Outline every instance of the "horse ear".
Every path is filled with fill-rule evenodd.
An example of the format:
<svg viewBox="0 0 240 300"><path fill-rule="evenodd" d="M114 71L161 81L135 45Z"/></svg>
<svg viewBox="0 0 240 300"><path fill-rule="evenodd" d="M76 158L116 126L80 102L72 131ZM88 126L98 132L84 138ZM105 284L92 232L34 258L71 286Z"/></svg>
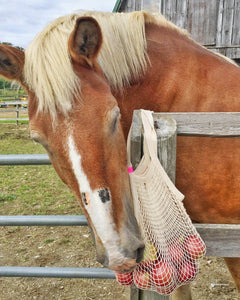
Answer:
<svg viewBox="0 0 240 300"><path fill-rule="evenodd" d="M81 63L86 63L92 67L94 61L95 61L102 44L102 35L101 30L98 23L94 18L90 17L79 17L76 22L75 27L69 39L69 51L71 56L74 61Z"/></svg>
<svg viewBox="0 0 240 300"><path fill-rule="evenodd" d="M10 80L16 80L20 82L21 84L23 81L23 68L24 64L25 56L24 52L16 48L6 45L2 45L1 43L0 48L0 75Z"/></svg>

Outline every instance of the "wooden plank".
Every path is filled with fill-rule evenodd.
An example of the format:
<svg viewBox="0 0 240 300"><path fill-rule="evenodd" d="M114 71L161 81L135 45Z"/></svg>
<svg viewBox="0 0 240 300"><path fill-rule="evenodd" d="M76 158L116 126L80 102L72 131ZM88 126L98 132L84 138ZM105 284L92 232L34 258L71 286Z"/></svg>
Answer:
<svg viewBox="0 0 240 300"><path fill-rule="evenodd" d="M176 122L173 118L165 117L161 117L155 124L155 129L157 134L158 142L158 157L163 167L168 175L175 184L175 180L176 158L176 138L177 126Z"/></svg>
<svg viewBox="0 0 240 300"><path fill-rule="evenodd" d="M217 6L216 0L210 0L212 1L205 0L201 0L197 1L193 0L189 0L189 14L188 29L194 39L200 43L206 45L214 45L216 42L216 30L217 26L216 21L217 17L216 4Z"/></svg>
<svg viewBox="0 0 240 300"><path fill-rule="evenodd" d="M175 0L169 0L169 4L168 11L169 9L168 19L172 21L175 25L177 21L178 10L177 12L177 2L179 1Z"/></svg>
<svg viewBox="0 0 240 300"><path fill-rule="evenodd" d="M154 2L151 0L142 0L142 2L141 9L144 10L150 11L154 9L153 8L152 6L154 5Z"/></svg>
<svg viewBox="0 0 240 300"><path fill-rule="evenodd" d="M236 48L240 48L240 44L236 45L224 46L209 46L206 48L211 49L222 49L220 48L229 49Z"/></svg>
<svg viewBox="0 0 240 300"><path fill-rule="evenodd" d="M206 256L223 257L240 257L240 225L218 224L194 224L197 230L206 244Z"/></svg>
<svg viewBox="0 0 240 300"><path fill-rule="evenodd" d="M130 289L130 300L139 300L139 289L134 285L132 285Z"/></svg>
<svg viewBox="0 0 240 300"><path fill-rule="evenodd" d="M232 36L232 40L231 44L234 45L239 45L240 43L240 0L235 0L234 9L233 21Z"/></svg>
<svg viewBox="0 0 240 300"><path fill-rule="evenodd" d="M223 29L222 26L223 20L224 4L224 0L220 0L218 3L217 16L217 23L216 40L216 46L221 46L221 42L222 30Z"/></svg>
<svg viewBox="0 0 240 300"><path fill-rule="evenodd" d="M141 9L143 10L150 11L154 12L159 11L159 0L142 0L142 5Z"/></svg>
<svg viewBox="0 0 240 300"><path fill-rule="evenodd" d="M175 22L175 17L174 19L176 12L176 0L166 0L162 2L162 13L166 18L168 20L173 22L174 24Z"/></svg>
<svg viewBox="0 0 240 300"><path fill-rule="evenodd" d="M130 11L135 11L136 9L136 1L138 0L132 0L132 10Z"/></svg>
<svg viewBox="0 0 240 300"><path fill-rule="evenodd" d="M203 26L200 27L200 21L202 18L202 16L203 12L202 12L204 4L202 0L198 1L194 1L192 0L190 1L189 2L189 20L188 29L193 39L200 43L203 43L203 36L202 29L203 31Z"/></svg>
<svg viewBox="0 0 240 300"><path fill-rule="evenodd" d="M238 47L229 47L225 48L225 50L226 56L232 59L239 59L240 57L240 46ZM240 25L240 22L239 23Z"/></svg>
<svg viewBox="0 0 240 300"><path fill-rule="evenodd" d="M157 292L147 291L140 290L140 296L139 300L168 300L171 298L168 296L166 296L158 294Z"/></svg>
<svg viewBox="0 0 240 300"><path fill-rule="evenodd" d="M135 10L135 0L128 0L126 4L126 12L131 12Z"/></svg>
<svg viewBox="0 0 240 300"><path fill-rule="evenodd" d="M131 160L133 168L134 169L136 169L141 159L143 154L142 149L142 124L140 116L140 110L135 110L133 114L132 125L131 145Z"/></svg>
<svg viewBox="0 0 240 300"><path fill-rule="evenodd" d="M207 12L205 16L204 16L206 24L206 26L204 26L204 45L214 45L216 44L216 40L217 22L217 11L216 6L217 8L217 2L219 2L219 0L209 1L207 0L207 4L206 9L207 7Z"/></svg>
<svg viewBox="0 0 240 300"><path fill-rule="evenodd" d="M161 12L162 4L163 0L156 0L157 6L157 11L160 12Z"/></svg>
<svg viewBox="0 0 240 300"><path fill-rule="evenodd" d="M224 3L224 7L222 23L222 32L221 41L221 45L231 45L232 37L233 18L234 12L234 0L225 0Z"/></svg>
<svg viewBox="0 0 240 300"><path fill-rule="evenodd" d="M226 56L226 48L224 47L220 47L216 48L211 48L211 50L215 52L223 55Z"/></svg>
<svg viewBox="0 0 240 300"><path fill-rule="evenodd" d="M138 11L142 10L142 0L136 0L135 5L135 10Z"/></svg>
<svg viewBox="0 0 240 300"><path fill-rule="evenodd" d="M140 110L135 110L133 113L132 125L131 142L131 162L134 170L137 167L141 159L142 155L142 124L140 116ZM139 300L139 291L141 291L134 286L131 287L131 292L130 299L133 300Z"/></svg>
<svg viewBox="0 0 240 300"><path fill-rule="evenodd" d="M181 28L188 29L188 20L189 14L188 9L189 11L188 7L189 3L188 5L189 0L183 0L181 1L177 1L176 4L176 13L174 18L174 22L177 26Z"/></svg>
<svg viewBox="0 0 240 300"><path fill-rule="evenodd" d="M153 115L156 122L158 118L162 116L166 116L175 119L177 123L177 131L178 135L193 136L191 135L198 136L223 137L240 137L240 113L236 112L231 113L229 112L224 113L154 113Z"/></svg>

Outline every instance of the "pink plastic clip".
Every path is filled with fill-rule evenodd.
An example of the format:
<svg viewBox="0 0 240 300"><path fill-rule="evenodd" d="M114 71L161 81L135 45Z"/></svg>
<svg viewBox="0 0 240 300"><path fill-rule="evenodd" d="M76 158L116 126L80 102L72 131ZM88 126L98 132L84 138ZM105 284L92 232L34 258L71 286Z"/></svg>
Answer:
<svg viewBox="0 0 240 300"><path fill-rule="evenodd" d="M128 170L127 168L128 173L133 173L134 172L133 167L128 167Z"/></svg>

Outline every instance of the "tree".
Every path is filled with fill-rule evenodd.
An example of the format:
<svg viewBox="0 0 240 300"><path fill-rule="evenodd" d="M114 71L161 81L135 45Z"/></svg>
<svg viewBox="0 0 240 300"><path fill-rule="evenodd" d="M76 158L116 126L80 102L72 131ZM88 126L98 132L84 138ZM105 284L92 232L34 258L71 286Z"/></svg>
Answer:
<svg viewBox="0 0 240 300"><path fill-rule="evenodd" d="M24 51L24 48L19 46L14 46L12 43L8 42L0 42L0 44L5 45L11 46L23 51Z"/></svg>
<svg viewBox="0 0 240 300"><path fill-rule="evenodd" d="M20 49L18 50L24 51L24 48L19 46L15 46L15 48Z"/></svg>
<svg viewBox="0 0 240 300"><path fill-rule="evenodd" d="M13 46L12 43L6 42L0 42L0 44L6 45Z"/></svg>

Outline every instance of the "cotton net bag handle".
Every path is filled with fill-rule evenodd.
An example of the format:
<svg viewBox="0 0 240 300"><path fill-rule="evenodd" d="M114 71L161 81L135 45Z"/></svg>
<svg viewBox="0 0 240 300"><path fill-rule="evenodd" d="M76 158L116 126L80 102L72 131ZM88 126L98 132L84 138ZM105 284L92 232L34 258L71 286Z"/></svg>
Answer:
<svg viewBox="0 0 240 300"><path fill-rule="evenodd" d="M157 149L157 135L154 126L153 118L152 113L154 112L147 110L140 110L141 116L144 132L143 147L144 153L142 158L138 166L133 174L130 174L130 180L132 185L132 191L133 189L134 183L131 179L132 175L137 179L141 181L141 178L139 178L144 176L145 181L149 179L146 177L151 177L152 174L147 175L146 170L151 168L153 164L157 167L160 174L161 178L167 185L172 194L173 193L177 200L181 201L184 199L184 195L177 189L171 180L168 176L161 164L158 158ZM128 134L127 145L128 170L128 172L133 173L133 168L131 162L131 143L132 125Z"/></svg>

